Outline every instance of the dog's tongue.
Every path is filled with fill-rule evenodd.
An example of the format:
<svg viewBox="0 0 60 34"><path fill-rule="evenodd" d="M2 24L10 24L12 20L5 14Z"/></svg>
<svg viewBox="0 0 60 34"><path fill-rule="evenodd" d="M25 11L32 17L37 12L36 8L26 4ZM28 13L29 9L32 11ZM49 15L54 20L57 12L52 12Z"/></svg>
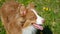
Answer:
<svg viewBox="0 0 60 34"><path fill-rule="evenodd" d="M33 24L34 27L38 29L43 30L43 26L41 26L37 24Z"/></svg>

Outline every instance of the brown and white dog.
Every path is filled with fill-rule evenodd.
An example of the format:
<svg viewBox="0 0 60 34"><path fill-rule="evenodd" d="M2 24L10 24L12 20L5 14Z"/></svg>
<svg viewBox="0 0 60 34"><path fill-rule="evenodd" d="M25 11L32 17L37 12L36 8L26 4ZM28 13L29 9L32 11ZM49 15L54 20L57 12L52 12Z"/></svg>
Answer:
<svg viewBox="0 0 60 34"><path fill-rule="evenodd" d="M5 28L7 34L36 34L36 29L38 29L43 30L43 26L41 26L43 23L44 19L38 15L34 8L34 6L31 2L26 8L23 4L20 4L16 2L5 2L7 3L3 4L3 6L2 6L0 11L1 13L1 19Z"/></svg>

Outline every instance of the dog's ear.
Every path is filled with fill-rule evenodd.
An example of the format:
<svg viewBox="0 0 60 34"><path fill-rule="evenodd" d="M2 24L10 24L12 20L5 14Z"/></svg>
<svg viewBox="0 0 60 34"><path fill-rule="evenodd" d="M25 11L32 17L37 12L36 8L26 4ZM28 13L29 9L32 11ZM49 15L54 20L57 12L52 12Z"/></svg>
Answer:
<svg viewBox="0 0 60 34"><path fill-rule="evenodd" d="M20 8L20 14L21 16L25 16L27 11L26 12L26 8L23 4Z"/></svg>
<svg viewBox="0 0 60 34"><path fill-rule="evenodd" d="M28 8L35 8L35 4L32 2L28 4L27 7Z"/></svg>

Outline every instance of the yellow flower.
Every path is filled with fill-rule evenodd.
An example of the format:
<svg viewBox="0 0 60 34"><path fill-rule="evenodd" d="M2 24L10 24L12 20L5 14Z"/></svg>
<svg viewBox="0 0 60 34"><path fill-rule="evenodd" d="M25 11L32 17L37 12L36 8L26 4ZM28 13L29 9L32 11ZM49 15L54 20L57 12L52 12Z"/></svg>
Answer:
<svg viewBox="0 0 60 34"><path fill-rule="evenodd" d="M47 6L45 10L48 11L49 8Z"/></svg>
<svg viewBox="0 0 60 34"><path fill-rule="evenodd" d="M43 11L44 10L48 11L50 9L47 7L43 7Z"/></svg>

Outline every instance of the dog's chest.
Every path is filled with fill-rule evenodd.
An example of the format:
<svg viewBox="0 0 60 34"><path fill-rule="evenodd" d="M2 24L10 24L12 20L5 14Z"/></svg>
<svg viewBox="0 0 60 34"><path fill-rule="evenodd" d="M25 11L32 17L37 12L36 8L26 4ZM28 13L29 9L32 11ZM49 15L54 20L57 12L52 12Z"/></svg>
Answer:
<svg viewBox="0 0 60 34"><path fill-rule="evenodd" d="M35 34L36 33L36 29L32 26L29 26L29 27L22 29L22 34Z"/></svg>

